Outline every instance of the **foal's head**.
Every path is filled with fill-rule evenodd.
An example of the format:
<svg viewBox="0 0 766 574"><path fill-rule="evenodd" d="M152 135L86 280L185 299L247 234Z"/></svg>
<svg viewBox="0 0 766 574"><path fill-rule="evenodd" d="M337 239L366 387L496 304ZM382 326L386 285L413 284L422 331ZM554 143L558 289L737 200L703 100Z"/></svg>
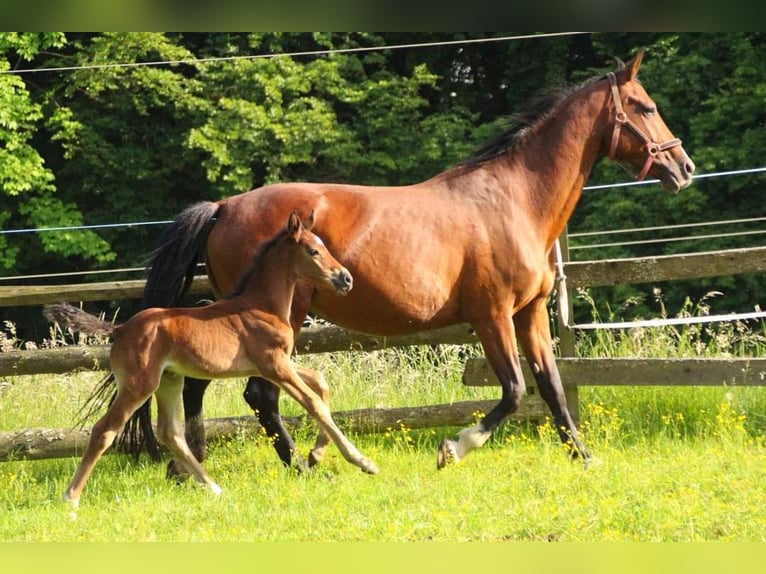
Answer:
<svg viewBox="0 0 766 574"><path fill-rule="evenodd" d="M289 217L286 229L291 248L294 248L295 271L300 279L307 281L318 287L325 286L332 287L337 293L345 295L352 289L353 279L349 271L338 262L330 253L321 239L310 231L314 223L314 215L313 211L306 221L302 221L294 211Z"/></svg>

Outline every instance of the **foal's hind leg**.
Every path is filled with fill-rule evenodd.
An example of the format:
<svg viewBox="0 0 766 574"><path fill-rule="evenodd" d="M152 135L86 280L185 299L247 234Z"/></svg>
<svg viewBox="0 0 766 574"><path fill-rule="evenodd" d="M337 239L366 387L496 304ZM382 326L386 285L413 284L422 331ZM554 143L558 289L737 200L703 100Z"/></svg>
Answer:
<svg viewBox="0 0 766 574"><path fill-rule="evenodd" d="M568 408L563 386L555 360L549 325L549 319L545 304L545 299L540 298L534 301L515 315L514 319L517 326L519 342L536 380L541 395L550 408L554 422L562 443L571 446L571 453L574 458L581 457L586 460L590 458L590 454L581 442L573 419Z"/></svg>
<svg viewBox="0 0 766 574"><path fill-rule="evenodd" d="M187 444L181 419L182 392L184 381L182 376L166 372L162 377L159 388L155 392L158 410L157 434L159 439L173 454L178 465L193 476L202 484L206 486L215 494L219 494L223 491L210 477L205 471Z"/></svg>
<svg viewBox="0 0 766 574"><path fill-rule="evenodd" d="M69 502L75 507L79 506L79 500L83 490L98 460L113 442L115 438L130 417L151 395L137 396L120 389L117 395L107 411L93 426L88 444L82 459L69 485L64 494L64 499Z"/></svg>

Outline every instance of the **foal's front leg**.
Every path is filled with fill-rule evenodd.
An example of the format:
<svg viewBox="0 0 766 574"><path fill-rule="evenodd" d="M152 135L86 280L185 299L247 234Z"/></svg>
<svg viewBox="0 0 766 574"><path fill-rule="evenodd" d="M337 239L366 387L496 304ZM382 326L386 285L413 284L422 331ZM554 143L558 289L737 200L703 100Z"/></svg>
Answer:
<svg viewBox="0 0 766 574"><path fill-rule="evenodd" d="M363 456L353 444L345 436L335 423L328 407L323 401L301 378L292 362L285 355L273 368L262 370L263 374L284 390L315 418L323 431L333 440L345 459L370 474L375 474L379 472L377 465L372 461ZM317 442L319 443L323 440L320 432Z"/></svg>
<svg viewBox="0 0 766 574"><path fill-rule="evenodd" d="M329 388L322 374L307 368L295 365L295 368L301 378L320 398L325 405L329 408ZM321 462L331 441L330 436L322 425L318 425L318 433L314 447L311 450L309 456L309 466L313 466Z"/></svg>
<svg viewBox="0 0 766 574"><path fill-rule="evenodd" d="M294 440L284 424L279 412L279 397L280 389L270 381L261 377L253 376L248 379L244 394L244 398L257 417L259 422L264 429L279 457L286 467L292 466L302 471L309 466L297 451Z"/></svg>

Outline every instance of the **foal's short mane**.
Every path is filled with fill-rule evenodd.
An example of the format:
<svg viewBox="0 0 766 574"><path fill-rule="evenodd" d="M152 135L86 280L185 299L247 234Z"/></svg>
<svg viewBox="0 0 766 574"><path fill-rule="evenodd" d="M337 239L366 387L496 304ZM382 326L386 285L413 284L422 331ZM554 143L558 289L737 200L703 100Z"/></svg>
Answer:
<svg viewBox="0 0 766 574"><path fill-rule="evenodd" d="M251 265L247 272L243 274L236 287L231 293L224 297L224 299L230 299L238 296L242 294L253 276L257 274L263 267L267 255L274 247L278 243L291 233L286 226L274 236L260 245L253 257Z"/></svg>
<svg viewBox="0 0 766 574"><path fill-rule="evenodd" d="M579 84L560 87L543 94L529 103L519 112L508 118L508 128L478 148L467 158L456 166L471 170L499 157L516 148L537 127L555 114L564 100L577 91L604 78L604 74L590 78Z"/></svg>

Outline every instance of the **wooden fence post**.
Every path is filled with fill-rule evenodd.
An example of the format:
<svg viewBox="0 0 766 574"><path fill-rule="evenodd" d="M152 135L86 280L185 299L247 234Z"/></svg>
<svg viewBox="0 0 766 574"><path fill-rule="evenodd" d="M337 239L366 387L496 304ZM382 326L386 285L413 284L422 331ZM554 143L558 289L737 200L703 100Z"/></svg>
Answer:
<svg viewBox="0 0 766 574"><path fill-rule="evenodd" d="M572 358L576 357L574 333L571 327L573 323L573 312L572 293L567 284L563 271L570 259L568 237L568 230L566 226L559 239L561 261L557 270L557 282L555 295L557 299L557 307L560 311L557 315L557 322L559 345L559 356L563 358ZM579 392L576 384L568 384L563 380L568 407L575 421L579 423Z"/></svg>

